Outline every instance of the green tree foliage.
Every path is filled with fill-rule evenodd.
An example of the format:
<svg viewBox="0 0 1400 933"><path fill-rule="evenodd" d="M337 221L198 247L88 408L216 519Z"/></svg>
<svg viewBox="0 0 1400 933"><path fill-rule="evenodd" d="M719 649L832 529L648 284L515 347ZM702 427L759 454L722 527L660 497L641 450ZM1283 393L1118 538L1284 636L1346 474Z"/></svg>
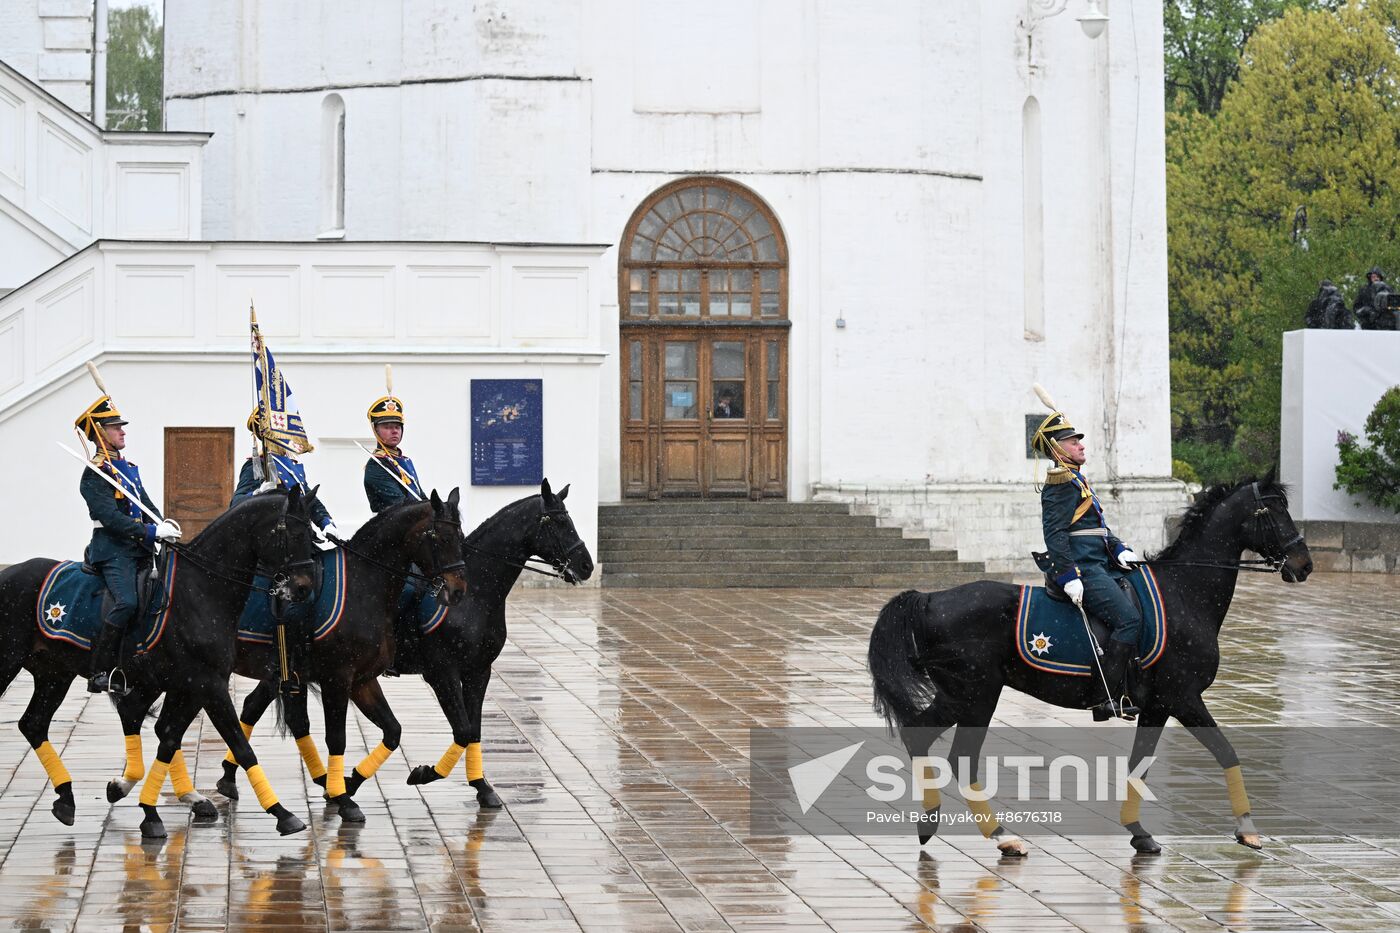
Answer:
<svg viewBox="0 0 1400 933"><path fill-rule="evenodd" d="M1334 487L1365 498L1384 508L1400 513L1400 387L1394 387L1384 393L1365 422L1367 445L1361 445L1356 437L1347 432L1340 432L1337 441L1339 460Z"/></svg>
<svg viewBox="0 0 1400 933"><path fill-rule="evenodd" d="M149 7L133 6L128 8L110 10L108 16L109 32L107 74L107 128L117 130L136 130L157 131L163 129L163 28Z"/></svg>
<svg viewBox="0 0 1400 933"><path fill-rule="evenodd" d="M1276 19L1291 7L1336 9L1340 0L1166 0L1164 7L1166 87L1168 104L1178 110L1195 110L1211 115L1218 110L1230 83L1238 73L1241 53L1258 26Z"/></svg>
<svg viewBox="0 0 1400 933"><path fill-rule="evenodd" d="M1229 87L1215 116L1193 111L1168 115L1169 294L1172 336L1173 425L1177 456L1192 463L1206 483L1226 478L1215 469L1262 469L1277 459L1282 331L1301 328L1304 311L1322 278L1333 278L1351 298L1360 284L1361 273L1374 262L1396 270L1400 252L1394 245L1400 214L1400 57L1392 38L1394 2L1364 4L1354 1L1334 11L1294 8L1256 30L1246 46L1236 82ZM1299 207L1307 209L1307 230L1296 230Z"/></svg>

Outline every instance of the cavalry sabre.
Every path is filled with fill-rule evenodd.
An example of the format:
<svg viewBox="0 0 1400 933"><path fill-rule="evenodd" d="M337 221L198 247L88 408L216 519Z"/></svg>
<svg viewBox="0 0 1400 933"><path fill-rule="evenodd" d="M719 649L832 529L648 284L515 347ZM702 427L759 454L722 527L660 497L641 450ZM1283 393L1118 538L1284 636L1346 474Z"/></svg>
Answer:
<svg viewBox="0 0 1400 933"><path fill-rule="evenodd" d="M124 496L157 525L163 521L175 526L176 531L180 531L178 523L171 519L163 519L145 507L138 496L132 494L132 490L125 488L85 457L60 442L55 442L58 447L81 462L88 469L92 471Z"/></svg>
<svg viewBox="0 0 1400 933"><path fill-rule="evenodd" d="M382 463L379 457L358 441L353 442L366 453L369 454L376 464L387 473L418 501L424 501L424 497Z"/></svg>

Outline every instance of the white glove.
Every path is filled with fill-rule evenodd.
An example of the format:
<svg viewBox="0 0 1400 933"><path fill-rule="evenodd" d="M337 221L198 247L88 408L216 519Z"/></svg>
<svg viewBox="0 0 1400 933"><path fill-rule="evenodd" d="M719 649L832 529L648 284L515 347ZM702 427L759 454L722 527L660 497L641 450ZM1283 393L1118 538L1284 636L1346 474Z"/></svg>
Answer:
<svg viewBox="0 0 1400 933"><path fill-rule="evenodd" d="M330 540L330 534L339 537L338 529L334 522L330 522L322 529L317 530L315 533L317 545L323 550L330 550L338 546L334 542Z"/></svg>
<svg viewBox="0 0 1400 933"><path fill-rule="evenodd" d="M177 525L169 520L163 520L156 526L154 534L156 540L164 542L177 541L181 536L181 532Z"/></svg>
<svg viewBox="0 0 1400 933"><path fill-rule="evenodd" d="M1126 548L1118 555L1116 559L1120 566L1126 569L1131 569L1130 565L1144 562L1143 558L1130 548Z"/></svg>
<svg viewBox="0 0 1400 933"><path fill-rule="evenodd" d="M1084 585L1081 579L1073 579L1063 585L1063 591L1076 606L1082 606L1084 594Z"/></svg>
<svg viewBox="0 0 1400 933"><path fill-rule="evenodd" d="M269 478L260 485L255 492L257 494L273 491L279 488L279 484L275 479Z"/></svg>

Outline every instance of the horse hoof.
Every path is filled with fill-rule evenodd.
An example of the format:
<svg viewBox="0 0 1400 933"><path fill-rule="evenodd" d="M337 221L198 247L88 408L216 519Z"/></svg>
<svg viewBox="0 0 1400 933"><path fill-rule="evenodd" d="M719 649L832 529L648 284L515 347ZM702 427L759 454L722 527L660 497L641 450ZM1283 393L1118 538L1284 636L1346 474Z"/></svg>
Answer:
<svg viewBox="0 0 1400 933"><path fill-rule="evenodd" d="M194 824L204 824L218 822L218 811L214 804L206 798L194 803L191 807Z"/></svg>
<svg viewBox="0 0 1400 933"><path fill-rule="evenodd" d="M1135 835L1131 837L1130 843L1136 852L1143 854L1149 854L1153 855L1162 853L1161 847L1151 835Z"/></svg>
<svg viewBox="0 0 1400 933"><path fill-rule="evenodd" d="M239 798L239 793L237 787L236 779L229 777L222 777L216 783L215 788L221 795L230 800L237 801Z"/></svg>
<svg viewBox="0 0 1400 933"><path fill-rule="evenodd" d="M362 786L366 779L357 772L352 770L351 775L347 776L345 780L346 790L346 795L353 797L357 790Z"/></svg>
<svg viewBox="0 0 1400 933"><path fill-rule="evenodd" d="M277 826L278 832L284 836L304 831L307 825L294 814L288 813L278 819Z"/></svg>
<svg viewBox="0 0 1400 933"><path fill-rule="evenodd" d="M1258 833L1240 833L1236 832L1235 837L1236 841L1241 844L1252 849L1258 850L1263 848L1262 839Z"/></svg>
<svg viewBox="0 0 1400 933"><path fill-rule="evenodd" d="M505 806L502 800L492 787L478 793L477 800L480 808L490 810L502 809Z"/></svg>
<svg viewBox="0 0 1400 933"><path fill-rule="evenodd" d="M340 817L343 822L356 823L365 823L365 816L363 812L348 795L336 798Z"/></svg>
<svg viewBox="0 0 1400 933"><path fill-rule="evenodd" d="M75 818L75 804L58 798L52 805L52 811L54 816L63 824L67 826L74 826Z"/></svg>
<svg viewBox="0 0 1400 933"><path fill-rule="evenodd" d="M425 765L421 765L413 768L408 777L406 783L409 785L424 785L441 779L442 775L438 773L433 766Z"/></svg>
<svg viewBox="0 0 1400 933"><path fill-rule="evenodd" d="M116 780L112 780L108 782L106 789L106 798L109 803L115 803L125 798L129 792L129 788L123 786L123 782Z"/></svg>
<svg viewBox="0 0 1400 933"><path fill-rule="evenodd" d="M1019 837L1012 837L1000 841L997 846L999 850L1004 857L1021 858L1028 856L1029 852L1029 844Z"/></svg>
<svg viewBox="0 0 1400 933"><path fill-rule="evenodd" d="M925 811L919 820L919 828L918 832L920 845L924 845L936 835L939 824L939 816L941 807L937 807Z"/></svg>
<svg viewBox="0 0 1400 933"><path fill-rule="evenodd" d="M145 819L140 825L140 829L143 839L162 839L166 838L167 833L162 821L158 817Z"/></svg>

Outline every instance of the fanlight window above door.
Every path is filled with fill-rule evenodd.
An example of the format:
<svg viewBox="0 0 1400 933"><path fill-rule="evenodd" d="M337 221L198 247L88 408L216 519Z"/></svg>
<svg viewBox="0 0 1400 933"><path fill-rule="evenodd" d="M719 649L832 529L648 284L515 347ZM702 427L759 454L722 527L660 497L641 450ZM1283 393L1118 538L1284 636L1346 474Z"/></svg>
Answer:
<svg viewBox="0 0 1400 933"><path fill-rule="evenodd" d="M786 319L786 247L769 209L748 191L723 180L706 178L681 181L658 191L635 213L625 235L622 267L625 319L657 319L677 323L707 319L735 320Z"/></svg>

